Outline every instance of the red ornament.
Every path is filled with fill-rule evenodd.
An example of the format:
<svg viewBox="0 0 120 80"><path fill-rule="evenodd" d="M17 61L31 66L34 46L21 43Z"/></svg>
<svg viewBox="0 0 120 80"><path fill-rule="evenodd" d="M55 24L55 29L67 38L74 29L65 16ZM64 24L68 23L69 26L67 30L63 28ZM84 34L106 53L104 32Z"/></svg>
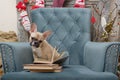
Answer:
<svg viewBox="0 0 120 80"><path fill-rule="evenodd" d="M96 20L94 16L92 16L91 18L91 22L93 25L96 21Z"/></svg>
<svg viewBox="0 0 120 80"><path fill-rule="evenodd" d="M85 8L85 0L76 0L75 4L74 5L75 8Z"/></svg>
<svg viewBox="0 0 120 80"><path fill-rule="evenodd" d="M44 8L44 0L36 0L34 5L32 6L31 7L32 11L34 9L40 8Z"/></svg>
<svg viewBox="0 0 120 80"><path fill-rule="evenodd" d="M34 4L31 8L32 10L34 9L41 8L39 6L35 5Z"/></svg>
<svg viewBox="0 0 120 80"><path fill-rule="evenodd" d="M20 1L19 3L18 1L18 5L17 3L16 8L19 10L17 11L26 10L26 7L24 3Z"/></svg>
<svg viewBox="0 0 120 80"><path fill-rule="evenodd" d="M29 3L29 0L23 0L24 3L27 4Z"/></svg>
<svg viewBox="0 0 120 80"><path fill-rule="evenodd" d="M74 8L84 8L86 6L84 5L76 4L75 3Z"/></svg>
<svg viewBox="0 0 120 80"><path fill-rule="evenodd" d="M79 4L75 4L74 6L75 8L79 8L81 6Z"/></svg>
<svg viewBox="0 0 120 80"><path fill-rule="evenodd" d="M44 4L44 1L41 1L41 4Z"/></svg>
<svg viewBox="0 0 120 80"><path fill-rule="evenodd" d="M78 2L83 2L85 0L81 0Z"/></svg>

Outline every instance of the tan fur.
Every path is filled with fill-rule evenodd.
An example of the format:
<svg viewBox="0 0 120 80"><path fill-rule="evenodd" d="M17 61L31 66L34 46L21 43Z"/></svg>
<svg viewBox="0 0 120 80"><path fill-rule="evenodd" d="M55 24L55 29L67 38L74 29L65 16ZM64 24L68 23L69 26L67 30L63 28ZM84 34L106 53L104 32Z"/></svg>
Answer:
<svg viewBox="0 0 120 80"><path fill-rule="evenodd" d="M49 31L45 33L42 33L34 31L29 34L31 34L30 37L30 43L31 41L31 37L33 37L39 40L42 40L43 41L39 46L38 48L34 47L32 47L34 52L34 60L39 60L39 58L45 59L49 61L51 60L53 53L54 49L46 40L46 39L49 35ZM58 59L60 56L60 55L57 51L56 49L54 55L54 60ZM44 36L44 34L45 34L45 35ZM47 36L46 37L46 35L47 35Z"/></svg>

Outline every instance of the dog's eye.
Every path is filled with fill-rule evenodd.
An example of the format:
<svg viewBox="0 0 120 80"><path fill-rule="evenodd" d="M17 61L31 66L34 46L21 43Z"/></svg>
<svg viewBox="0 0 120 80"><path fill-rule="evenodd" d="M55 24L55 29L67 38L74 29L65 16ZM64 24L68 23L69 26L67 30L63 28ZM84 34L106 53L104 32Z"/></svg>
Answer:
<svg viewBox="0 0 120 80"><path fill-rule="evenodd" d="M35 38L31 37L32 40Z"/></svg>
<svg viewBox="0 0 120 80"><path fill-rule="evenodd" d="M36 38L32 37L30 38L33 40L38 40Z"/></svg>

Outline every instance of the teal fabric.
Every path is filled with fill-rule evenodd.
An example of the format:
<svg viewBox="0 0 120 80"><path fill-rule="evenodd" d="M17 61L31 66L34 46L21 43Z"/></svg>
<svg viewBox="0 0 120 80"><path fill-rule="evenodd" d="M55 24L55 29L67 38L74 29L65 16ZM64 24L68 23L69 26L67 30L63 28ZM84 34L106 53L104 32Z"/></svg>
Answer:
<svg viewBox="0 0 120 80"><path fill-rule="evenodd" d="M22 71L23 69L23 64L26 64L33 63L33 55L32 50L29 44L30 43L24 42L3 42L5 43L0 43L0 45L6 45L10 47L11 47L12 51L8 51L7 48L5 48L6 50L7 51L3 52L2 56L4 60L3 61L3 67L5 68L7 68L7 71L10 67L11 71L10 69L8 72L12 72L13 67L15 72L16 71L19 72L17 71ZM7 72L6 69L5 70L4 72ZM13 56L12 58L11 60L11 56ZM13 59L13 63L12 61Z"/></svg>
<svg viewBox="0 0 120 80"><path fill-rule="evenodd" d="M7 74L3 76L1 80L118 80L118 78L113 73L103 72L95 72L91 70L84 66L76 65L66 65L65 67L64 65L63 71L58 73L43 73L27 72L19 72L7 73Z"/></svg>
<svg viewBox="0 0 120 80"><path fill-rule="evenodd" d="M53 32L53 34L48 38L48 42L53 46L55 47L55 46L61 51L68 51L69 53L69 64L75 64L75 65L79 64L83 64L83 53L85 43L90 40L90 19L91 13L90 9L84 8L86 9L70 8L42 8L35 10L31 13L32 22L36 24L39 32L43 32L47 30L52 30Z"/></svg>
<svg viewBox="0 0 120 80"><path fill-rule="evenodd" d="M84 65L93 70L99 72L103 72L105 67L105 64L107 64L107 62L105 62L105 58L107 58L104 56L108 56L110 55L106 55L107 49L112 45L116 44L120 44L120 43L114 42L87 42L84 49ZM111 61L107 61L111 63L113 62ZM116 49L117 51L117 48Z"/></svg>
<svg viewBox="0 0 120 80"><path fill-rule="evenodd" d="M63 60L59 60L58 63L61 63L58 65L62 65L60 66L65 65L69 65L69 53L66 51L64 51L64 54L61 59ZM57 62L54 62L54 64L57 64Z"/></svg>

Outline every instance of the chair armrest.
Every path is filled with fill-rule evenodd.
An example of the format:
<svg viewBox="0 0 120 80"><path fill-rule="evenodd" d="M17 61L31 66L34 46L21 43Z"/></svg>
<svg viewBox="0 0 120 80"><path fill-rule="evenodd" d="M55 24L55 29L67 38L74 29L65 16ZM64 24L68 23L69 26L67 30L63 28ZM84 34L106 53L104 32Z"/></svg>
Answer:
<svg viewBox="0 0 120 80"><path fill-rule="evenodd" d="M104 71L116 73L118 61L118 57L120 52L120 43L118 42L90 42L86 43L84 50L84 65L91 69L95 71L104 72Z"/></svg>
<svg viewBox="0 0 120 80"><path fill-rule="evenodd" d="M30 48L29 43L25 42L2 42L4 43L0 43L0 48L2 59L3 66L4 72L4 73L11 72L16 72L24 70L23 69L23 64L32 63L33 61L33 56L31 46Z"/></svg>

